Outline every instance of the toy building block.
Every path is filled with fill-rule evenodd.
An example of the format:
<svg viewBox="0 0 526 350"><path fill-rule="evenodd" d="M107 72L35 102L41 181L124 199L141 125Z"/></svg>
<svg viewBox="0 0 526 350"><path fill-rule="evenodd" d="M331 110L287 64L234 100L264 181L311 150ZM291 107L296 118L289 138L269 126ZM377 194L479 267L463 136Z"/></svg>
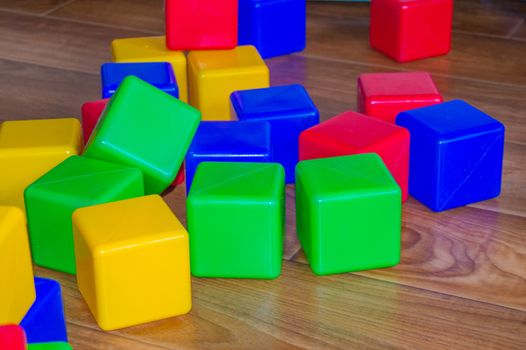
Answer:
<svg viewBox="0 0 526 350"><path fill-rule="evenodd" d="M0 324L18 324L30 308L35 300L36 296L33 280L33 273L25 219L23 212L19 208L13 207L6 207L0 206L0 320Z"/></svg>
<svg viewBox="0 0 526 350"><path fill-rule="evenodd" d="M411 135L409 191L411 195L434 211L441 211L496 197L500 194L501 185L504 139L505 129L503 124L463 101L456 100L445 103L404 112L397 117L396 123L408 129Z"/></svg>
<svg viewBox="0 0 526 350"><path fill-rule="evenodd" d="M186 166L186 185L188 194L196 170L199 164L206 161L223 162L271 162L272 160L270 123L264 121L248 122L240 122L229 121L225 122L202 122L200 125L187 154L185 162Z"/></svg>
<svg viewBox="0 0 526 350"><path fill-rule="evenodd" d="M403 201L407 200L409 165L409 146L410 140L409 133L406 129L356 112L348 111L306 130L300 135L299 148L300 160L304 160L367 153L377 153L381 158L401 188Z"/></svg>
<svg viewBox="0 0 526 350"><path fill-rule="evenodd" d="M5 121L0 126L0 205L15 206L25 210L23 192L27 186L69 156L81 153L81 128L78 119L66 119L33 120L15 121Z"/></svg>
<svg viewBox="0 0 526 350"><path fill-rule="evenodd" d="M172 51L166 48L166 40L165 36L155 36L153 37L128 38L112 40L112 56L114 62L169 62L172 66L178 85L180 101L188 102L187 63L185 54L181 51Z"/></svg>
<svg viewBox="0 0 526 350"><path fill-rule="evenodd" d="M166 0L165 7L166 35L166 45L168 49L175 50L200 50L223 49L231 49L237 46L238 40L238 0L223 0L219 3L210 2L209 0Z"/></svg>
<svg viewBox="0 0 526 350"><path fill-rule="evenodd" d="M26 344L26 340L25 336L24 331L20 326L14 325L8 324L10 325L0 325L0 349L5 350L27 350Z"/></svg>
<svg viewBox="0 0 526 350"><path fill-rule="evenodd" d="M89 158L93 158L128 166L139 168L143 172L145 183L145 194L162 193L174 180L182 164L185 155L200 121L200 112L188 105L145 82L133 76L128 76L124 80L115 94L110 101L88 142L84 155Z"/></svg>
<svg viewBox="0 0 526 350"><path fill-rule="evenodd" d="M112 330L188 313L191 306L189 245L187 232L158 194L142 197L78 209L73 215L78 287L100 327L104 330Z"/></svg>
<svg viewBox="0 0 526 350"><path fill-rule="evenodd" d="M40 178L26 189L25 196L32 255L36 264L45 267L73 274L76 273L71 215L76 209L87 206L136 197L144 195L144 181L140 169L128 167L93 159L78 156L74 156L67 159Z"/></svg>
<svg viewBox="0 0 526 350"><path fill-rule="evenodd" d="M400 112L412 109L419 108L443 102L442 97L438 91L430 75L425 72L396 72L394 73L368 73L360 75L358 79L358 111L369 116L393 123Z"/></svg>
<svg viewBox="0 0 526 350"><path fill-rule="evenodd" d="M285 198L284 187L284 171L280 164L213 162L204 162L199 165L187 201L187 211L189 235L191 236L190 251L192 274L199 277L248 278L272 279L280 276L283 247Z"/></svg>
<svg viewBox="0 0 526 350"><path fill-rule="evenodd" d="M304 87L300 85L288 85L286 86L278 86L262 89L249 90L236 92L231 96L232 110L237 118L244 121L265 120L271 123L273 155L273 161L281 163L285 169L287 183L294 183L294 170L298 160L298 139L301 132L319 123L319 113Z"/></svg>
<svg viewBox="0 0 526 350"><path fill-rule="evenodd" d="M63 342L67 342L67 335L63 304L60 284L54 280L35 277L36 299L34 303L20 324L25 331L28 343Z"/></svg>
<svg viewBox="0 0 526 350"><path fill-rule="evenodd" d="M49 342L47 343L39 343L29 344L28 346L28 350L72 350L72 346L67 343L63 342Z"/></svg>
<svg viewBox="0 0 526 350"><path fill-rule="evenodd" d="M450 50L453 12L453 0L372 0L370 19L370 43L373 48L400 62L404 62L447 54Z"/></svg>
<svg viewBox="0 0 526 350"><path fill-rule="evenodd" d="M306 43L306 4L305 0L239 0L239 26L238 31L239 45L254 45L258 50L263 58L268 58L276 56L288 54L304 50Z"/></svg>
<svg viewBox="0 0 526 350"><path fill-rule="evenodd" d="M101 66L102 98L109 98L114 94L124 78L130 75L136 76L141 79L178 99L178 88L176 79L171 64L167 62L149 62L147 63L106 63Z"/></svg>
<svg viewBox="0 0 526 350"><path fill-rule="evenodd" d="M193 51L188 55L189 67L190 104L200 110L203 116L203 120L230 120L230 104L229 97L234 91L269 87L269 69L257 51L253 46L240 46L232 50L212 51Z"/></svg>
<svg viewBox="0 0 526 350"><path fill-rule="evenodd" d="M400 189L378 155L370 153L357 155L309 160L300 162L297 167L296 198L297 234L314 274L322 275L396 266L400 260L401 238L401 194Z"/></svg>

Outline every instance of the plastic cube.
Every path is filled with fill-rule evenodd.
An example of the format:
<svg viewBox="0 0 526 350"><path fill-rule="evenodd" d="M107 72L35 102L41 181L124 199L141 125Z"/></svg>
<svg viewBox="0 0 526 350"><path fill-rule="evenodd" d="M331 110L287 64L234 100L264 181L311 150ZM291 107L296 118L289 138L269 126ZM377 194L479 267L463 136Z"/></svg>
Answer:
<svg viewBox="0 0 526 350"><path fill-rule="evenodd" d="M409 193L436 212L496 197L500 194L501 184L505 125L463 101L457 100L445 103L401 113L397 118L397 124L407 128L411 134L411 148Z"/></svg>
<svg viewBox="0 0 526 350"><path fill-rule="evenodd" d="M166 40L165 36L130 38L113 40L112 45L112 56L114 62L169 62L172 66L178 85L180 101L188 102L187 62L185 54L181 51L173 51L166 48Z"/></svg>
<svg viewBox="0 0 526 350"><path fill-rule="evenodd" d="M289 85L268 88L235 92L231 97L233 111L238 119L245 121L264 120L271 123L273 155L273 161L281 163L285 169L287 183L294 183L294 170L298 160L298 139L301 132L319 123L319 113L304 87L300 85Z"/></svg>
<svg viewBox="0 0 526 350"><path fill-rule="evenodd" d="M240 45L254 45L258 50L263 58L267 58L301 51L305 48L306 42L306 0L239 0L239 34L238 36Z"/></svg>
<svg viewBox="0 0 526 350"><path fill-rule="evenodd" d="M0 325L0 349L5 350L26 350L26 340L24 330L20 327L16 325Z"/></svg>
<svg viewBox="0 0 526 350"><path fill-rule="evenodd" d="M50 119L47 120L4 121L0 126L0 205L16 206L25 211L23 192L27 186L69 156L81 153L81 128L78 119Z"/></svg>
<svg viewBox="0 0 526 350"><path fill-rule="evenodd" d="M232 122L205 122L201 123L186 156L186 185L188 194L196 170L199 164L205 161L226 162L272 162L271 139L270 124L266 122Z"/></svg>
<svg viewBox="0 0 526 350"><path fill-rule="evenodd" d="M141 170L78 156L74 156L67 159L36 181L26 189L25 196L32 254L35 263L41 266L73 274L76 272L72 226L72 214L77 208L114 201L136 197L144 195L144 183Z"/></svg>
<svg viewBox="0 0 526 350"><path fill-rule="evenodd" d="M401 188L403 202L407 199L408 191L409 157L410 138L409 133L405 128L354 112L349 111L328 120L303 132L300 137L300 160L304 160L366 153L377 153L381 158Z"/></svg>
<svg viewBox="0 0 526 350"><path fill-rule="evenodd" d="M145 183L145 190L146 194L160 193L166 189L174 180L182 164L184 157L200 121L200 113L190 106L133 76L127 76L109 103L88 142L84 155L89 158L98 159L138 168L143 172Z"/></svg>
<svg viewBox="0 0 526 350"><path fill-rule="evenodd" d="M427 106L443 102L442 97L438 91L430 75L424 72L398 72L396 73L376 73L362 74L358 79L358 111L365 114L388 122L395 123L396 116L403 111Z"/></svg>
<svg viewBox="0 0 526 350"><path fill-rule="evenodd" d="M19 323L30 308L36 297L35 289L33 281L33 272L24 214L21 210L15 207L6 207L0 206L0 320L0 324Z"/></svg>
<svg viewBox="0 0 526 350"><path fill-rule="evenodd" d="M29 344L28 346L28 350L72 350L72 346L67 343L63 342L49 342L47 343L39 343Z"/></svg>
<svg viewBox="0 0 526 350"><path fill-rule="evenodd" d="M211 2L208 0L166 0L165 15L166 19L166 47L172 50L199 50L222 49L231 49L237 46L238 40L238 0L223 0L220 2Z"/></svg>
<svg viewBox="0 0 526 350"><path fill-rule="evenodd" d="M400 189L377 154L361 154L356 155L301 161L297 167L296 200L297 231L298 237L314 273L322 275L388 267L398 264L400 259L401 239L401 194Z"/></svg>
<svg viewBox="0 0 526 350"><path fill-rule="evenodd" d="M234 91L269 87L269 69L257 51L253 46L240 46L233 50L213 51L193 51L188 55L189 65L189 72L190 104L202 112L203 120L230 120L230 96Z"/></svg>
<svg viewBox="0 0 526 350"><path fill-rule="evenodd" d="M61 288L59 283L50 279L35 277L36 299L34 303L20 324L24 328L28 343L61 342L67 342L67 337L66 324L64 314L64 309L61 292Z"/></svg>
<svg viewBox="0 0 526 350"><path fill-rule="evenodd" d="M280 164L204 162L199 165L187 202L188 229L191 238L190 245L192 274L199 277L248 278L272 279L280 276L282 259L285 211L284 172Z"/></svg>
<svg viewBox="0 0 526 350"><path fill-rule="evenodd" d="M166 62L150 62L148 63L106 63L101 66L102 98L109 98L114 94L124 78L130 75L136 76L161 90L177 98L179 98L177 82L171 64Z"/></svg>
<svg viewBox="0 0 526 350"><path fill-rule="evenodd" d="M372 47L381 52L400 62L404 62L447 54L451 49L451 39L453 8L453 0L372 0L370 20L370 43Z"/></svg>
<svg viewBox="0 0 526 350"><path fill-rule="evenodd" d="M112 330L188 313L191 307L190 270L188 234L184 228L158 194L132 199L78 209L73 215L78 287L100 327L104 330Z"/></svg>

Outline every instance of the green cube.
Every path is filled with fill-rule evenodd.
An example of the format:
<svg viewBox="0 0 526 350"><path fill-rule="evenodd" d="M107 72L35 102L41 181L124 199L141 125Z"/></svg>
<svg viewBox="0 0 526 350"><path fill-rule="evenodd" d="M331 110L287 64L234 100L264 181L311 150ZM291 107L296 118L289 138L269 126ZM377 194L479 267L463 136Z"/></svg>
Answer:
<svg viewBox="0 0 526 350"><path fill-rule="evenodd" d="M272 279L280 275L282 262L285 213L284 170L281 165L273 163L204 162L199 165L187 200L187 212L190 243L191 270L193 275L200 277L246 278Z"/></svg>
<svg viewBox="0 0 526 350"><path fill-rule="evenodd" d="M314 273L323 275L387 267L398 264L400 259L401 231L401 190L377 154L361 154L357 155L309 160L300 162L296 168L296 201L297 231L300 242Z"/></svg>
<svg viewBox="0 0 526 350"><path fill-rule="evenodd" d="M141 170L78 156L73 156L68 158L37 180L24 191L31 248L33 259L37 265L73 274L76 273L76 267L72 227L72 213L78 208L136 197L144 195L144 183Z"/></svg>
<svg viewBox="0 0 526 350"><path fill-rule="evenodd" d="M47 343L38 343L28 344L28 350L72 350L72 348L68 343L62 342L51 342Z"/></svg>
<svg viewBox="0 0 526 350"><path fill-rule="evenodd" d="M143 172L144 176L146 194L158 194L165 190L174 180L198 126L201 115L198 110L145 82L133 76L128 76L122 83L108 104L89 140L84 155L87 157L138 168Z"/></svg>

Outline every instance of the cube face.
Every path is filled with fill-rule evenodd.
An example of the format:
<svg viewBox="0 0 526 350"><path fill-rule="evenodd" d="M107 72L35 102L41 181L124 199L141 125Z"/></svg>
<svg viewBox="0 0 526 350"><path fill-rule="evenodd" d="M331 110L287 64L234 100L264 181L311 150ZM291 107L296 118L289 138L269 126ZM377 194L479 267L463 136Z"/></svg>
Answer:
<svg viewBox="0 0 526 350"><path fill-rule="evenodd" d="M200 119L199 111L133 76L128 76L123 82L117 92L112 98L89 140L84 155L89 158L99 159L119 164L138 168L143 172L145 181L145 190L146 194L160 193L173 182L182 163L187 150L198 126Z"/></svg>
<svg viewBox="0 0 526 350"><path fill-rule="evenodd" d="M235 122L202 122L187 153L185 164L186 164L186 180L187 193L189 192L195 172L199 164L206 161L223 162L271 162L272 153L271 148L271 137L270 124L264 121L252 122Z"/></svg>
<svg viewBox="0 0 526 350"><path fill-rule="evenodd" d="M16 325L2 325L0 328L0 349L13 350L26 350L26 341L24 332L22 328Z"/></svg>
<svg viewBox="0 0 526 350"><path fill-rule="evenodd" d="M22 211L15 207L6 207L0 206L0 284L3 288L0 288L0 324L18 324L30 308L34 301L36 296L33 280L33 273L24 215Z"/></svg>
<svg viewBox="0 0 526 350"><path fill-rule="evenodd" d="M388 122L395 123L396 116L403 111L427 106L443 102L442 97L438 91L430 75L424 72L403 72L401 73L378 73L362 74L358 79L358 111L369 116L377 118Z"/></svg>
<svg viewBox="0 0 526 350"><path fill-rule="evenodd" d="M268 68L257 51L253 46L240 46L232 50L216 51L193 51L188 56L189 63L190 97L190 104L201 111L204 120L230 120L230 95L235 91L251 89L264 88L269 86L269 72Z"/></svg>
<svg viewBox="0 0 526 350"><path fill-rule="evenodd" d="M117 39L112 42L112 56L114 62L169 62L172 66L178 85L180 101L188 102L188 91L187 70L186 55L181 51L173 51L166 48L166 36L155 36L153 37L145 37L135 38Z"/></svg>
<svg viewBox="0 0 526 350"><path fill-rule="evenodd" d="M67 159L28 187L25 192L28 222L33 259L38 265L72 274L76 273L71 215L77 208L142 196L144 195L144 185L142 173L137 169L78 156L74 156Z"/></svg>
<svg viewBox="0 0 526 350"><path fill-rule="evenodd" d="M426 0L422 1L410 0L373 0L371 6L370 42L372 47L400 62L404 62L441 55L448 53L451 47L451 39L453 4L453 0Z"/></svg>
<svg viewBox="0 0 526 350"><path fill-rule="evenodd" d="M45 343L39 343L29 344L28 346L28 350L72 350L72 348L68 343L62 342L47 342Z"/></svg>
<svg viewBox="0 0 526 350"><path fill-rule="evenodd" d="M289 85L235 92L231 96L232 109L237 119L244 121L268 121L271 125L273 156L273 161L278 162L285 168L287 183L294 183L295 178L294 169L298 161L298 140L301 132L319 123L319 113L304 87L300 85Z"/></svg>
<svg viewBox="0 0 526 350"><path fill-rule="evenodd" d="M122 82L127 76L132 75L137 77L165 92L177 98L179 98L177 82L171 64L166 62L150 62L146 63L106 63L101 66L102 98L108 98L112 96Z"/></svg>
<svg viewBox="0 0 526 350"><path fill-rule="evenodd" d="M404 112L397 117L397 124L406 127L411 133L411 151L409 192L417 199L435 211L441 211L483 200L493 198L499 195L501 186L504 139L504 127L500 122L462 101L451 101L442 104Z"/></svg>
<svg viewBox="0 0 526 350"><path fill-rule="evenodd" d="M305 160L375 152L380 156L402 190L402 200L406 201L408 193L410 135L407 130L392 124L354 112L346 112L302 132L299 141L299 154L300 160Z"/></svg>
<svg viewBox="0 0 526 350"><path fill-rule="evenodd" d="M187 313L191 307L190 276L188 236L184 228L159 196L152 195L143 197L83 208L76 211L73 216L76 255L78 271L77 278L79 289L101 328L105 330L117 329Z"/></svg>
<svg viewBox="0 0 526 350"><path fill-rule="evenodd" d="M202 163L199 167L187 201L188 221L190 240L192 274L199 277L252 278L270 279L278 277L281 271L281 263L283 247L285 195L284 190L284 172L280 164L238 163Z"/></svg>
<svg viewBox="0 0 526 350"><path fill-rule="evenodd" d="M166 21L166 46L171 50L199 50L222 49L231 49L237 46L238 39L237 35L238 23L238 0L222 0L221 4L211 3L207 0L167 0L165 9Z"/></svg>
<svg viewBox="0 0 526 350"><path fill-rule="evenodd" d="M89 138L105 108L109 100L110 99L101 99L103 100L92 101L84 103L81 108L81 121L83 138L85 144L88 142Z"/></svg>
<svg viewBox="0 0 526 350"><path fill-rule="evenodd" d="M66 119L33 120L19 121L5 121L0 126L0 169L0 205L16 206L25 211L23 192L27 186L69 156L81 153L81 128L77 119Z"/></svg>
<svg viewBox="0 0 526 350"><path fill-rule="evenodd" d="M315 274L323 275L386 267L396 265L400 259L401 197L400 190L378 156L374 154L363 154L359 155L319 159L300 162L297 168L296 200L297 204L297 230L299 239Z"/></svg>
<svg viewBox="0 0 526 350"><path fill-rule="evenodd" d="M258 50L263 58L267 58L301 51L305 48L306 42L306 2L303 0L240 0L239 5L239 45L254 45Z"/></svg>

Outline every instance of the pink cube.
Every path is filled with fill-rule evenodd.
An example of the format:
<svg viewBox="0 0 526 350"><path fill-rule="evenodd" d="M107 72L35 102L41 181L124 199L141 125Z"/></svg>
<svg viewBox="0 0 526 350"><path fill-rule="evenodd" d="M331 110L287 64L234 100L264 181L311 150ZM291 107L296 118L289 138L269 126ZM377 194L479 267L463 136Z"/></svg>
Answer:
<svg viewBox="0 0 526 350"><path fill-rule="evenodd" d="M374 117L389 122L394 123L398 113L408 110L427 106L440 103L444 100L438 91L430 75L425 72L401 72L399 73L372 73L362 74L358 79L358 91L357 95L358 111L369 116Z"/></svg>
<svg viewBox="0 0 526 350"><path fill-rule="evenodd" d="M24 331L20 326L16 325L2 325L0 328L0 349L4 350L26 350L26 339Z"/></svg>

